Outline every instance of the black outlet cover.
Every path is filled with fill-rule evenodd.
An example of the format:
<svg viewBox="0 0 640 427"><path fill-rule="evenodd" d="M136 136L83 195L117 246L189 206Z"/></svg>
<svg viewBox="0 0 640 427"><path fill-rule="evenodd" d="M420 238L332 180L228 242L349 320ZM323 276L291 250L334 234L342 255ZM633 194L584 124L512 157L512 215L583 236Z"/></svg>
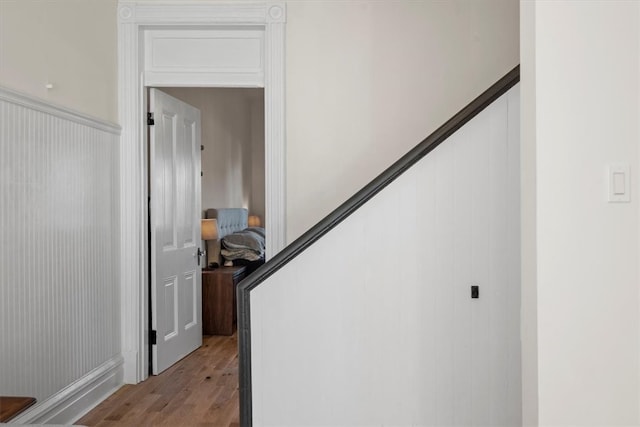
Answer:
<svg viewBox="0 0 640 427"><path fill-rule="evenodd" d="M479 286L474 286L476 285L472 286L471 287L471 298L475 299L479 298Z"/></svg>

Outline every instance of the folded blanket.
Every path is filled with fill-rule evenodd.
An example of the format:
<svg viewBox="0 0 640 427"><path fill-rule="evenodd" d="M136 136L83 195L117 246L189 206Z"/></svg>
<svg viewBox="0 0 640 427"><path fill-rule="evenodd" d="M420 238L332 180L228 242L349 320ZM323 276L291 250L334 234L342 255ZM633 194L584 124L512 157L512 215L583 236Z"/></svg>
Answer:
<svg viewBox="0 0 640 427"><path fill-rule="evenodd" d="M265 252L265 242L264 229L255 227L251 227L239 232L233 233L226 236L222 239L222 248L221 253L224 258L228 260L244 259L250 261L255 261L264 258Z"/></svg>
<svg viewBox="0 0 640 427"><path fill-rule="evenodd" d="M265 233L265 229L262 227L250 227L243 230L250 232L255 233L261 236L264 241L266 235Z"/></svg>

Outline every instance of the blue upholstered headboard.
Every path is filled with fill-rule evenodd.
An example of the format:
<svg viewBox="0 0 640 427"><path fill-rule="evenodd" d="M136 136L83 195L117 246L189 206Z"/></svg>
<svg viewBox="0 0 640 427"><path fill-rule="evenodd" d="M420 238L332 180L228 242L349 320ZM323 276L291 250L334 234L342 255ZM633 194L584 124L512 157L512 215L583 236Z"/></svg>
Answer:
<svg viewBox="0 0 640 427"><path fill-rule="evenodd" d="M228 234L246 229L248 225L248 210L244 208L222 208L218 209L206 209L206 218L213 219L217 219L218 225L218 230L219 238L225 237Z"/></svg>

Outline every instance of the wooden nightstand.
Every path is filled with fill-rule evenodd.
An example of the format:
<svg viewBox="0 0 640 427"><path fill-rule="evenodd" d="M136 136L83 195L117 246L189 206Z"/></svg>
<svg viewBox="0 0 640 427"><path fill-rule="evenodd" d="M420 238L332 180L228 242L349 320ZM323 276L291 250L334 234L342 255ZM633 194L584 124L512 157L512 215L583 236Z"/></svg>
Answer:
<svg viewBox="0 0 640 427"><path fill-rule="evenodd" d="M237 267L222 267L212 270L202 270L202 294L203 308L202 312L203 320L203 334L208 335L232 335L237 321L236 296L236 286L245 276L245 266Z"/></svg>

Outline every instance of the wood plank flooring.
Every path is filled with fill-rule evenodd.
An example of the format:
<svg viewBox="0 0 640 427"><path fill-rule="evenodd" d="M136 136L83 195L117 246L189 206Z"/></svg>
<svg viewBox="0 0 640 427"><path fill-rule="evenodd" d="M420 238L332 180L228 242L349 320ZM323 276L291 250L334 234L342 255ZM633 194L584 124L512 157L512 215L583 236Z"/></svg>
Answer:
<svg viewBox="0 0 640 427"><path fill-rule="evenodd" d="M4 396L0 396L0 423L4 423L8 421L16 416L25 410L29 407L36 403L36 399L32 397Z"/></svg>
<svg viewBox="0 0 640 427"><path fill-rule="evenodd" d="M159 375L151 377L142 383L135 385L125 385L76 423L88 426L214 426L239 427L237 333L232 336L203 336L203 346Z"/></svg>

